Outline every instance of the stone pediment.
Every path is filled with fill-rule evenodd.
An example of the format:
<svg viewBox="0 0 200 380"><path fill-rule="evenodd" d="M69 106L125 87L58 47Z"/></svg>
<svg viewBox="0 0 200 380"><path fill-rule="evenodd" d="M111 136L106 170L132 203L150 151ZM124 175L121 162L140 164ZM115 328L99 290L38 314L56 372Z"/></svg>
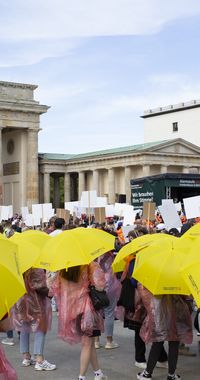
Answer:
<svg viewBox="0 0 200 380"><path fill-rule="evenodd" d="M154 147L152 147L149 149L151 152L160 153L165 153L170 154L170 153L174 154L189 155L200 155L200 147L193 144L183 139L179 138L173 140L162 143L161 144Z"/></svg>

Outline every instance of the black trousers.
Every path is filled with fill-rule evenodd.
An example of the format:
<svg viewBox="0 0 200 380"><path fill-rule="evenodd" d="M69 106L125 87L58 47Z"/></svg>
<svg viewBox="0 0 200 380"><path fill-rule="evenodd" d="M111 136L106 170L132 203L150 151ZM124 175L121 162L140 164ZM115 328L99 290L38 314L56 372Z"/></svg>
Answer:
<svg viewBox="0 0 200 380"><path fill-rule="evenodd" d="M146 352L146 346L143 340L141 339L140 334L140 329L135 329L135 361L140 362L146 362L145 354ZM159 362L166 362L168 359L168 357L163 345L162 346L161 351L160 351L158 359Z"/></svg>
<svg viewBox="0 0 200 380"><path fill-rule="evenodd" d="M159 358L163 348L164 342L153 342L150 350L149 357L147 362L147 366L146 371L151 374L152 374L158 360L160 362ZM169 348L168 353L168 372L169 374L173 374L175 373L178 359L178 356L179 342L175 341L169 341L168 344Z"/></svg>

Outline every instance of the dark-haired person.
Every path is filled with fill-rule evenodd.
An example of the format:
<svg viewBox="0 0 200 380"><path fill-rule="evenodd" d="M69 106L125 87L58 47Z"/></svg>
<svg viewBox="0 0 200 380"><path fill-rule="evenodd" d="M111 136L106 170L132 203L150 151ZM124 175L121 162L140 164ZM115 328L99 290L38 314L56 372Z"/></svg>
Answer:
<svg viewBox="0 0 200 380"><path fill-rule="evenodd" d="M90 284L94 285L97 289L102 290L105 286L105 275L97 262L93 262L88 265L69 268L68 271L62 270L58 273L51 290L56 297L58 304L59 311L58 322L58 336L65 341L71 344L81 342L82 348L81 347L79 380L85 380L85 376L89 365L91 363L94 373L94 380L106 380L107 378L101 370L98 361L95 346L95 337L100 335L103 330L103 320L101 312L94 310L89 294L88 288Z"/></svg>
<svg viewBox="0 0 200 380"><path fill-rule="evenodd" d="M31 268L24 273L24 281L26 289L26 294L22 297L19 300L14 306L13 311L13 323L16 330L20 332L20 353L23 355L22 366L28 367L34 364L37 371L50 371L56 369L56 365L48 362L44 357L44 347L46 334L50 329L52 316L50 300L48 296L49 289L47 288L45 271L42 269ZM34 333L34 340L33 357L31 354L29 345L30 341L30 333Z"/></svg>

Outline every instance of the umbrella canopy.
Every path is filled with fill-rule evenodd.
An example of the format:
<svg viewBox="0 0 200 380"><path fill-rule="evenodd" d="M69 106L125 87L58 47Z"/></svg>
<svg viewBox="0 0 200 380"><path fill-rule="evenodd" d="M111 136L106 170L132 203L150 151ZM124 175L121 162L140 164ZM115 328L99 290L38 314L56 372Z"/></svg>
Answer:
<svg viewBox="0 0 200 380"><path fill-rule="evenodd" d="M192 241L193 241L197 238L200 237L200 223L198 223L196 224L187 230L187 231L179 238L184 240L186 239Z"/></svg>
<svg viewBox="0 0 200 380"><path fill-rule="evenodd" d="M125 261L126 257L144 248L149 246L154 243L158 241L172 240L177 239L176 237L166 234L161 233L158 233L154 234L147 234L139 237L133 240L129 243L122 247L116 256L114 261L113 262L112 267L114 272L124 271L123 270L124 268L126 263Z"/></svg>
<svg viewBox="0 0 200 380"><path fill-rule="evenodd" d="M51 239L51 237L46 233L42 231L38 230L28 230L23 232L22 231L22 235L24 240L26 239L29 242L35 245L41 250L42 248L49 239Z"/></svg>
<svg viewBox="0 0 200 380"><path fill-rule="evenodd" d="M194 240L193 241L191 245L191 249L186 257L184 257L184 261L182 263L182 267L180 272L190 291L193 296L198 307L200 307L200 236Z"/></svg>
<svg viewBox="0 0 200 380"><path fill-rule="evenodd" d="M24 284L23 278L20 272L19 265L17 250L17 246L13 243L8 240L4 239L0 239L0 320L4 316L17 301L26 291Z"/></svg>
<svg viewBox="0 0 200 380"><path fill-rule="evenodd" d="M33 265L40 255L40 250L38 246L34 244L30 241L28 239L24 238L25 233L15 233L9 240L16 244L18 251L19 262L20 268L21 273L23 273L33 266Z"/></svg>
<svg viewBox="0 0 200 380"><path fill-rule="evenodd" d="M34 266L52 271L56 271L65 268L72 267L72 266L88 264L92 261L106 252L114 249L115 237L108 233L98 229L90 228L83 228L79 227L71 230L65 231L58 235L54 237L50 237L50 240L46 243L41 252L41 256L37 261Z"/></svg>
<svg viewBox="0 0 200 380"><path fill-rule="evenodd" d="M133 277L149 290L153 295L172 294L178 294L187 295L191 294L189 289L180 273L180 269L185 256L188 255L189 247L190 247L185 241L183 242L177 239L171 241L166 239L165 241L160 241L150 246L143 249L137 254L133 273Z"/></svg>

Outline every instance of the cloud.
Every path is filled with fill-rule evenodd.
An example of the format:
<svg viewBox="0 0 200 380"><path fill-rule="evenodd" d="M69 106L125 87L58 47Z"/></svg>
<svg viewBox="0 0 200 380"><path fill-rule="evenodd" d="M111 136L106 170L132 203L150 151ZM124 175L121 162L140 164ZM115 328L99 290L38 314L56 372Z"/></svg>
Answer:
<svg viewBox="0 0 200 380"><path fill-rule="evenodd" d="M8 43L8 41L0 41L1 53L0 64L0 68L5 68L21 66L33 65L38 63L48 58L59 58L64 56L66 57L73 54L74 50L78 48L79 44L79 40L75 39L55 40L53 41L49 39L45 40L40 39L38 40L34 40L30 42L25 40L26 41L15 41Z"/></svg>
<svg viewBox="0 0 200 380"><path fill-rule="evenodd" d="M184 2L180 0L95 0L56 0L17 0L13 3L5 0L0 0L1 11L0 18L0 40L14 41L17 39L25 40L46 39L50 38L55 39L61 38L124 35L142 35L156 33L160 31L167 23L174 20L191 16L200 13L200 4L198 0L190 0L190 2Z"/></svg>

